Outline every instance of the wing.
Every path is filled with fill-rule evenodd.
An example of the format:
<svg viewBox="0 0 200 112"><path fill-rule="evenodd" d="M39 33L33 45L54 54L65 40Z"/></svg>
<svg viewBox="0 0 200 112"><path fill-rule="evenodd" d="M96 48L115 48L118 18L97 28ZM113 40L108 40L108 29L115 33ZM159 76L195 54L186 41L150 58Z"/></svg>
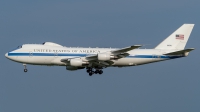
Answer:
<svg viewBox="0 0 200 112"><path fill-rule="evenodd" d="M73 59L79 59L81 58L81 60L89 62L90 65L95 66L106 67L112 65L114 62L111 60L102 61L98 60L98 54L94 54L96 55L91 55L83 57L70 58L61 59L61 62L68 63L70 63L70 60ZM129 52L128 54L127 52L140 47L143 45L133 45L135 46L131 46L120 49L115 50L107 52L104 52L109 54L116 58L117 59L123 58L127 56L129 56Z"/></svg>
<svg viewBox="0 0 200 112"><path fill-rule="evenodd" d="M115 54L119 54L127 52L140 47L143 45L132 45L134 46L126 47L124 48L111 51L111 53Z"/></svg>
<svg viewBox="0 0 200 112"><path fill-rule="evenodd" d="M124 48L111 51L110 50L110 54L111 54L115 56L119 59L119 58L123 58L129 55L127 52L140 47L143 45L133 45L135 46L126 47ZM91 60L96 60L98 55L97 53L96 55L86 56L86 59L90 61Z"/></svg>

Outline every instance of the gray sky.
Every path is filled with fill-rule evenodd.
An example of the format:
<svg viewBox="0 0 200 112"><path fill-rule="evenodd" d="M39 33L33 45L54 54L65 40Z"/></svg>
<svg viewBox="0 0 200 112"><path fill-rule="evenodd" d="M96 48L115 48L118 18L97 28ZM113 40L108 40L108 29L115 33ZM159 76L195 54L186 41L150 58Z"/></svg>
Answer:
<svg viewBox="0 0 200 112"><path fill-rule="evenodd" d="M0 2L0 37L1 41L0 48L1 53L0 58L0 112L88 112L145 112L197 112L200 110L199 106L200 102L199 63L199 40L200 31L199 0L169 0L165 1L155 0L148 1L142 0L67 0L50 0L46 1L36 0L32 1L22 0L5 0ZM18 63L12 62L4 57L5 53L24 43L41 43L47 41L55 42L65 46L100 47L124 47L136 44L147 44L144 48L153 48L184 23L194 23L195 26L186 48L196 48L196 50L192 51L188 57L174 60L134 67L124 68L105 68L103 76L95 75L91 77L83 70L72 72L64 70L66 67L28 66L28 73L23 73L23 66Z"/></svg>

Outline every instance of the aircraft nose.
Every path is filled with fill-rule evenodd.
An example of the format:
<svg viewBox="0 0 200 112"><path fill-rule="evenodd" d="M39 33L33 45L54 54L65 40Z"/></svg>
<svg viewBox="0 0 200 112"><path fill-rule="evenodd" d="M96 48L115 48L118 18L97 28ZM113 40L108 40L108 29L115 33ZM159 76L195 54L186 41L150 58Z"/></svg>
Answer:
<svg viewBox="0 0 200 112"><path fill-rule="evenodd" d="M6 52L5 57L8 58L8 53L7 54Z"/></svg>

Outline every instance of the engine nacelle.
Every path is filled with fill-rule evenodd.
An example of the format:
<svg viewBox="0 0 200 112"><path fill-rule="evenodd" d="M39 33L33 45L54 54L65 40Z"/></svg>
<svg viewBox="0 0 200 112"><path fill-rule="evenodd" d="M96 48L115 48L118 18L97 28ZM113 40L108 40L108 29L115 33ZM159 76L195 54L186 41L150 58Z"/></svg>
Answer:
<svg viewBox="0 0 200 112"><path fill-rule="evenodd" d="M77 66L82 66L82 62L83 63L81 59L71 59L70 61L70 65L72 66L79 67Z"/></svg>
<svg viewBox="0 0 200 112"><path fill-rule="evenodd" d="M80 67L84 65L88 64L88 62L84 62L80 59L71 59L70 62L70 66Z"/></svg>
<svg viewBox="0 0 200 112"><path fill-rule="evenodd" d="M115 56L111 56L110 54L105 53L102 53L98 54L98 60L105 61L112 60L110 59L115 59L116 57Z"/></svg>
<svg viewBox="0 0 200 112"><path fill-rule="evenodd" d="M70 66L66 66L66 69L72 71L79 70L80 69L84 69L86 67L78 67Z"/></svg>

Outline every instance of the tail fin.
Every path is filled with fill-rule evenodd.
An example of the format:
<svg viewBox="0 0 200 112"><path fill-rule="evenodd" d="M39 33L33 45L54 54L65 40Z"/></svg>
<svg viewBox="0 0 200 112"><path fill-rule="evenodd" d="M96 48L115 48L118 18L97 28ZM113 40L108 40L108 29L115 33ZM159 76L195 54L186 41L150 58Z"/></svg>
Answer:
<svg viewBox="0 0 200 112"><path fill-rule="evenodd" d="M192 30L194 26L194 24L183 24L181 27L174 32L168 37L157 46L156 45L155 49L173 49L182 50L184 49L186 44L188 40Z"/></svg>

